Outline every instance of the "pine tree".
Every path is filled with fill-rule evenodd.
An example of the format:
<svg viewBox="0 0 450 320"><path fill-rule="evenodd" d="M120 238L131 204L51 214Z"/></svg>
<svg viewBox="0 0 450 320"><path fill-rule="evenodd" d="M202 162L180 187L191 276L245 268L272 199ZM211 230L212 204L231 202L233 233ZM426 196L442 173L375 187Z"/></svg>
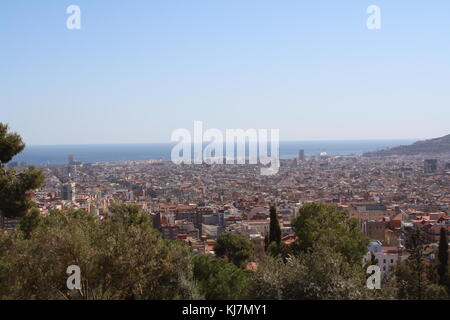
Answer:
<svg viewBox="0 0 450 320"><path fill-rule="evenodd" d="M440 231L439 253L438 254L439 264L438 268L439 280L439 284L444 286L448 285L447 274L448 276L448 248L449 250L448 243L447 230L443 227Z"/></svg>
<svg viewBox="0 0 450 320"><path fill-rule="evenodd" d="M0 167L3 168L3 165L11 161L14 156L24 150L25 146L20 136L16 133L9 133L9 128L7 124L0 123Z"/></svg>
<svg viewBox="0 0 450 320"><path fill-rule="evenodd" d="M11 161L15 155L24 150L25 146L20 136L16 133L10 133L8 125L0 123L0 228L3 228L4 222L4 217L23 217L34 204L28 191L39 188L42 184L44 180L44 176L42 172L32 167L29 168L19 173L12 169L7 169L3 166Z"/></svg>
<svg viewBox="0 0 450 320"><path fill-rule="evenodd" d="M244 236L225 232L220 235L217 240L214 250L215 254L220 258L226 258L230 262L234 264L238 267L245 267L245 263L251 258L254 252L254 248L253 243Z"/></svg>
<svg viewBox="0 0 450 320"><path fill-rule="evenodd" d="M293 244L294 254L302 254L311 250L315 244L319 243L324 246L332 248L344 256L351 265L360 265L363 258L367 253L367 247L369 240L363 233L360 227L357 219L349 218L347 212L339 209L334 205L319 203L307 203L300 208L298 216L292 220L292 226L297 237L297 241Z"/></svg>
<svg viewBox="0 0 450 320"><path fill-rule="evenodd" d="M273 242L275 242L280 245L281 239L281 231L279 223L277 216L276 208L273 204L270 208L270 223L269 240L269 244Z"/></svg>
<svg viewBox="0 0 450 320"><path fill-rule="evenodd" d="M34 208L26 215L23 218L19 225L19 229L24 233L24 238L29 240L31 237L31 233L41 224L42 220L39 209Z"/></svg>

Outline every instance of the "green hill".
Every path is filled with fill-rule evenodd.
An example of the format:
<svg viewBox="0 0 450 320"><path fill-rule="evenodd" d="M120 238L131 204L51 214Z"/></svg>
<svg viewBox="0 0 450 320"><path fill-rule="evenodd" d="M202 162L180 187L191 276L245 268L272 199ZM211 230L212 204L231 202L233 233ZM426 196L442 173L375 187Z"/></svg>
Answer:
<svg viewBox="0 0 450 320"><path fill-rule="evenodd" d="M364 156L369 157L377 157L399 155L408 155L431 154L439 154L450 153L450 135L446 135L446 136L438 138L422 141L415 142L414 144L406 146L400 146L383 150L372 152L365 153Z"/></svg>

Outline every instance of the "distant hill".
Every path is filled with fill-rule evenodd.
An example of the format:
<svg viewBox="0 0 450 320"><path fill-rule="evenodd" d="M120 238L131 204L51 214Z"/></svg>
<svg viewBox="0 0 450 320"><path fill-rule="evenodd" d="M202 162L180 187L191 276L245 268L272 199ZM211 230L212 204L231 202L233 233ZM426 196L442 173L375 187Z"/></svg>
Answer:
<svg viewBox="0 0 450 320"><path fill-rule="evenodd" d="M415 142L414 144L406 146L400 146L383 150L372 152L365 153L363 156L370 157L377 157L399 155L408 155L431 154L437 154L450 153L450 135L446 135L446 136L438 138L422 141Z"/></svg>

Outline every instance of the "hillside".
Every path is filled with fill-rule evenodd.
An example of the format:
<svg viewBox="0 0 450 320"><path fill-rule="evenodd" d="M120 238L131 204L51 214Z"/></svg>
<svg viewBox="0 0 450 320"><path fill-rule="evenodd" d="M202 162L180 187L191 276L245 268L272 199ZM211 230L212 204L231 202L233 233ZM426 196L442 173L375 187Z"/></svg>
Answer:
<svg viewBox="0 0 450 320"><path fill-rule="evenodd" d="M422 141L415 142L414 144L406 146L400 146L388 149L373 152L365 153L364 156L369 157L377 157L399 155L408 155L431 154L437 154L450 153L450 135L446 135L446 136L438 138Z"/></svg>

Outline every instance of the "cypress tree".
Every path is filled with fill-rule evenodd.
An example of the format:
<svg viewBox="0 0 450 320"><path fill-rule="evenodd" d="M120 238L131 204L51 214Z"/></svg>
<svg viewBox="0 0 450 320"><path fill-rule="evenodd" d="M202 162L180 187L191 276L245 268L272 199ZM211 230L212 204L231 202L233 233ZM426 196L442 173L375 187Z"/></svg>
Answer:
<svg viewBox="0 0 450 320"><path fill-rule="evenodd" d="M378 260L373 252L371 252L371 260L370 264L372 265L376 265L378 264Z"/></svg>
<svg viewBox="0 0 450 320"><path fill-rule="evenodd" d="M269 244L273 242L275 242L278 244L282 243L281 242L281 231L279 223L277 216L276 208L273 204L270 208L270 225L269 240Z"/></svg>
<svg viewBox="0 0 450 320"><path fill-rule="evenodd" d="M444 285L443 286L447 285L448 263L448 241L447 232L446 228L442 227L440 231L440 235L439 250L438 254L439 264L438 268L439 280L440 285Z"/></svg>

